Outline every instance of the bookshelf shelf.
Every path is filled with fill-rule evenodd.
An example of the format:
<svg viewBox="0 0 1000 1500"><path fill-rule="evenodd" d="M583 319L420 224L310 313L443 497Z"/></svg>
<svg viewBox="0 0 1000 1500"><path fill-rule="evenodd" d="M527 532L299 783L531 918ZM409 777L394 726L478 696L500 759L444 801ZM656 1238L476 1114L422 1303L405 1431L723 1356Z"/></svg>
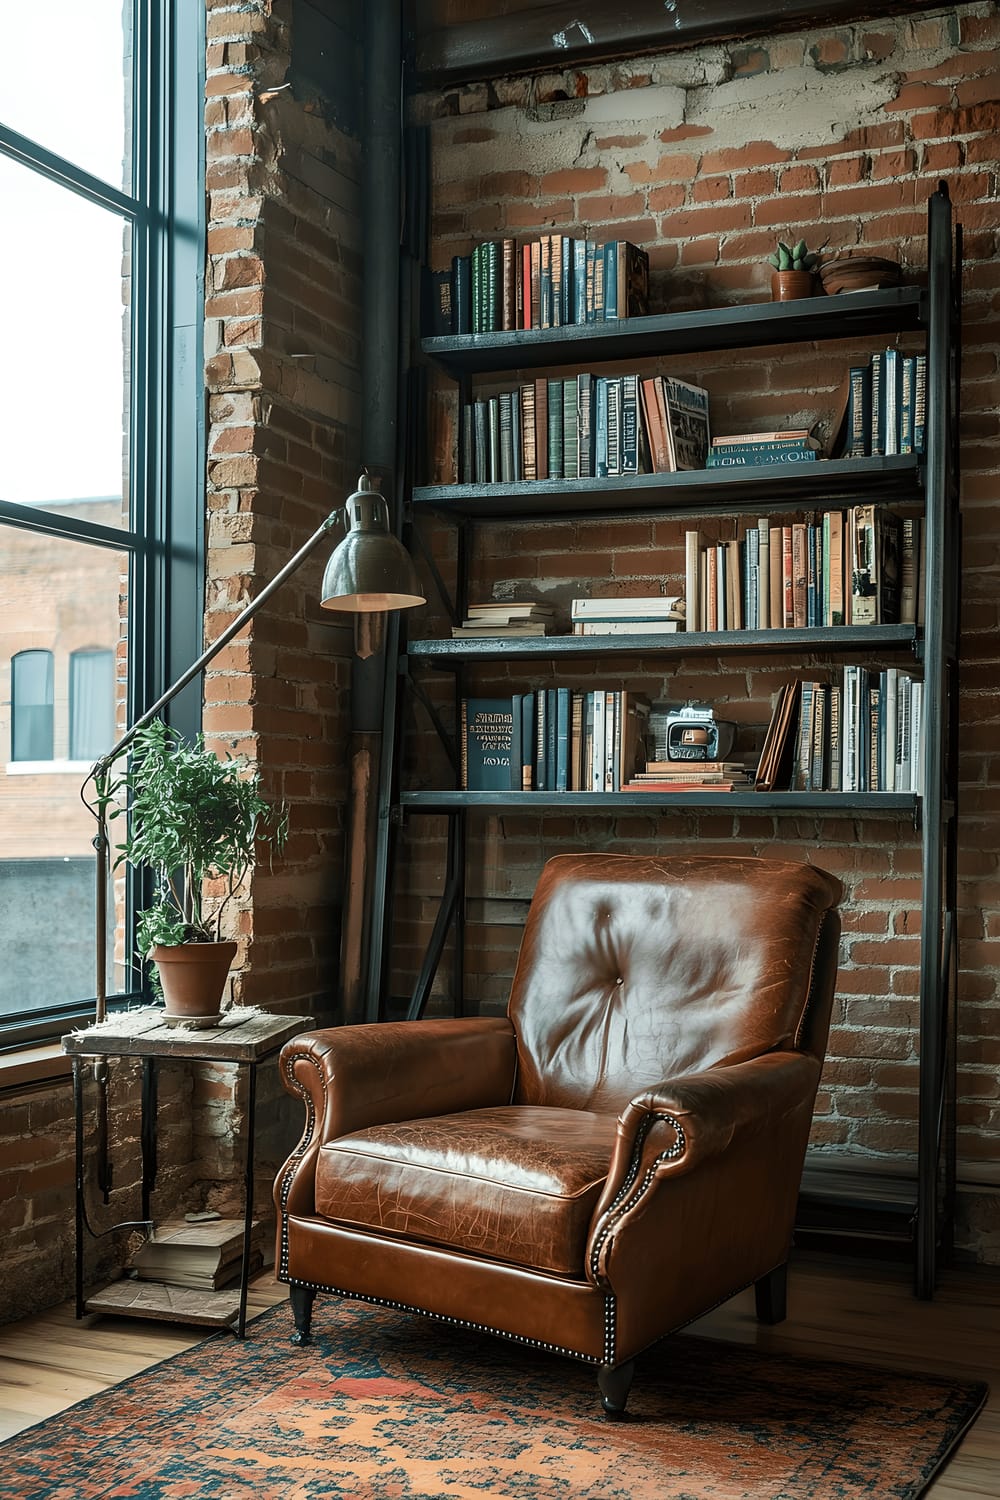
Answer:
<svg viewBox="0 0 1000 1500"><path fill-rule="evenodd" d="M730 655L737 652L767 652L782 656L808 649L827 652L883 652L889 650L916 650L920 634L914 625L886 625L882 626L738 631L719 633L679 631L671 634L522 637L472 637L410 641L406 650L411 657L440 665L501 659L530 661L585 657L634 657L638 655Z"/></svg>
<svg viewBox="0 0 1000 1500"><path fill-rule="evenodd" d="M470 375L568 364L581 365L778 344L849 339L921 328L923 292L912 286L837 296L821 296L783 303L768 302L624 319L613 322L429 338L422 341L422 352L453 375Z"/></svg>
<svg viewBox="0 0 1000 1500"><path fill-rule="evenodd" d="M773 512L804 504L811 507L867 499L898 503L922 501L918 460L914 454L887 457L823 460L799 465L765 464L736 469L712 469L597 479L525 481L483 484L454 484L414 487L412 505L465 517L495 520L528 515L534 520L567 515L620 515L624 506L633 511L704 515L708 507L719 514L747 511Z"/></svg>
<svg viewBox="0 0 1000 1500"><path fill-rule="evenodd" d="M749 787L745 790L713 793L710 789L687 792L531 792L417 791L402 793L399 800L400 811L437 812L459 809L544 811L576 808L611 814L620 810L633 811L640 808L660 812L672 808L794 814L808 812L826 815L913 816L921 800L913 794L895 793L850 794L835 792L758 792Z"/></svg>

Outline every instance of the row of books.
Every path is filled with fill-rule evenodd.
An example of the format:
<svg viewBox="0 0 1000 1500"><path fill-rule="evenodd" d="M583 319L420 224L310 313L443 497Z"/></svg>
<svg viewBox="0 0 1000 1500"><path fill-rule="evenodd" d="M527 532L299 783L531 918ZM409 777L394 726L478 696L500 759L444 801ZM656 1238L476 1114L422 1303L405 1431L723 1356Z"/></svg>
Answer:
<svg viewBox="0 0 1000 1500"><path fill-rule="evenodd" d="M757 770L756 783L759 790L788 789L795 791L887 792L921 793L922 789L923 682L894 666L878 670L852 664L844 666L840 681L823 682L804 679L785 686L779 694Z"/></svg>
<svg viewBox="0 0 1000 1500"><path fill-rule="evenodd" d="M617 376L597 376L585 372L563 379L536 378L513 389L462 405L459 430L459 476L462 483L492 483L618 476L705 468L710 444L708 391L682 380L660 376L643 378L634 373Z"/></svg>
<svg viewBox="0 0 1000 1500"><path fill-rule="evenodd" d="M447 270L428 272L428 304L425 325L432 336L543 328L608 321L649 314L649 263L646 251L623 239L603 243L554 233L519 245L513 237L477 244L470 254L455 256Z"/></svg>
<svg viewBox="0 0 1000 1500"><path fill-rule="evenodd" d="M814 518L781 525L762 517L740 537L709 543L696 528L685 532L685 594L688 629L704 631L829 627L923 622L922 518L902 518L881 507L867 504L823 513Z"/></svg>
<svg viewBox="0 0 1000 1500"><path fill-rule="evenodd" d="M463 698L461 705L460 746L461 784L463 790L572 791L620 792L644 760L644 741L649 702L624 689L583 691L561 688L546 688L499 698Z"/></svg>
<svg viewBox="0 0 1000 1500"><path fill-rule="evenodd" d="M926 407L926 355L909 356L894 348L872 354L868 366L850 367L844 456L853 457L920 453L924 452Z"/></svg>

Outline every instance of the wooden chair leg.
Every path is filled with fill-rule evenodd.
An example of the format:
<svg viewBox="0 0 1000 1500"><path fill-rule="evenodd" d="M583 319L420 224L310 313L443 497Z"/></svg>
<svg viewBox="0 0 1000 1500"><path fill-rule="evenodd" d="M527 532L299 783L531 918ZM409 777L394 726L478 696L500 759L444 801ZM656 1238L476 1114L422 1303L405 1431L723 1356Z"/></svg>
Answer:
<svg viewBox="0 0 1000 1500"><path fill-rule="evenodd" d="M292 1282L289 1288L289 1298L296 1330L290 1339L294 1345L303 1346L311 1344L311 1323L313 1306L316 1295L315 1290Z"/></svg>
<svg viewBox="0 0 1000 1500"><path fill-rule="evenodd" d="M634 1374L634 1361L630 1361L618 1366L601 1366L598 1372L598 1383L601 1394L603 1411L610 1421L624 1419L627 1400Z"/></svg>
<svg viewBox="0 0 1000 1500"><path fill-rule="evenodd" d="M759 1322L770 1325L775 1325L785 1320L787 1313L787 1264L782 1264L754 1283L756 1310L756 1315Z"/></svg>

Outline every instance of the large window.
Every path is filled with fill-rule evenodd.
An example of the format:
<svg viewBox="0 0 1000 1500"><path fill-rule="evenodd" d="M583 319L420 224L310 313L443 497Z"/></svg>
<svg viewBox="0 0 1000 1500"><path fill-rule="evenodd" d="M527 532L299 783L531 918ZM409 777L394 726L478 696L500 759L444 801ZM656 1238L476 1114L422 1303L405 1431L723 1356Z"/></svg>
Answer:
<svg viewBox="0 0 1000 1500"><path fill-rule="evenodd" d="M0 425L0 910L0 1042L57 1031L93 1005L97 965L103 963L109 994L127 996L137 982L130 956L131 892L120 878L110 893L108 930L99 944L95 935L94 825L79 796L86 768L108 751L140 712L200 649L202 462L200 351L204 241L202 132L204 8L163 0L36 0L4 14L4 67L0 71L0 198L5 226L0 242ZM38 59L44 59L45 87L39 87Z"/></svg>

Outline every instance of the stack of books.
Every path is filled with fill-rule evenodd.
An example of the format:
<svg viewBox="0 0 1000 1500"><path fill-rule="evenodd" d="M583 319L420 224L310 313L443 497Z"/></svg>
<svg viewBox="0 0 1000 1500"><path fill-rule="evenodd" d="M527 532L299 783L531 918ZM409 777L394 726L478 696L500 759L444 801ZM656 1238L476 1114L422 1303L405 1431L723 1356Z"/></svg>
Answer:
<svg viewBox="0 0 1000 1500"><path fill-rule="evenodd" d="M239 1275L243 1253L244 1223L242 1219L221 1218L213 1220L192 1222L181 1219L166 1220L156 1226L152 1234L131 1257L130 1268L139 1279L197 1289L216 1290L227 1285ZM254 1221L251 1231L251 1270L259 1269L263 1259L261 1249L253 1242L260 1229L260 1221Z"/></svg>
<svg viewBox="0 0 1000 1500"><path fill-rule="evenodd" d="M529 601L521 602L511 601L471 605L462 623L452 627L452 637L496 637L500 636L539 637L549 634L554 611L552 607Z"/></svg>
<svg viewBox="0 0 1000 1500"><path fill-rule="evenodd" d="M737 434L713 439L706 460L706 467L742 467L766 464L794 464L816 461L820 444L810 433L809 429L790 429L782 431Z"/></svg>
<svg viewBox="0 0 1000 1500"><path fill-rule="evenodd" d="M750 769L741 761L728 760L708 761L686 761L664 760L647 762L645 770L637 774L623 786L622 790L663 793L668 792L703 790L726 792L753 784Z"/></svg>
<svg viewBox="0 0 1000 1500"><path fill-rule="evenodd" d="M653 596L634 598L574 599L571 604L572 634L579 635L622 634L663 634L675 632L683 627L685 616L685 602L682 596Z"/></svg>

